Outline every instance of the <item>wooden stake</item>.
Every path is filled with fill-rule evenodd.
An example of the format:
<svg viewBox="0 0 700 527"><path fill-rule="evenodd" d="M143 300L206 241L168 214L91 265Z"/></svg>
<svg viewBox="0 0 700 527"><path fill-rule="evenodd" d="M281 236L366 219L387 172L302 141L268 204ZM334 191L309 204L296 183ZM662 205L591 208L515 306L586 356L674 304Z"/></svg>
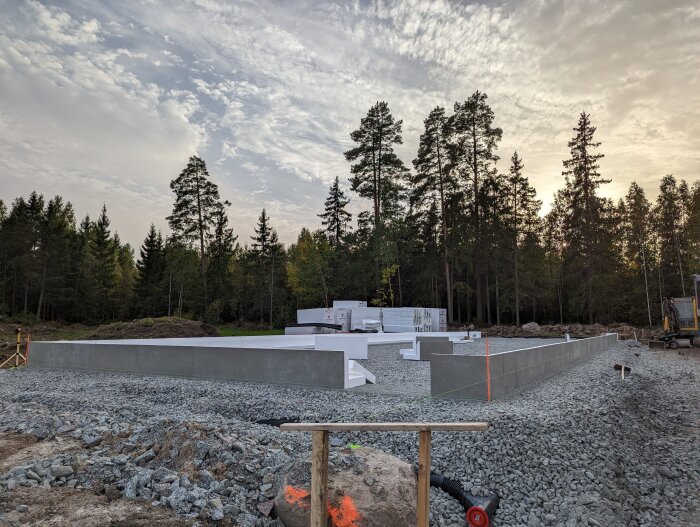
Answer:
<svg viewBox="0 0 700 527"><path fill-rule="evenodd" d="M327 502L328 464L329 442L329 431L312 431L312 456L311 479L311 498L310 527L327 527Z"/></svg>
<svg viewBox="0 0 700 527"><path fill-rule="evenodd" d="M21 332L19 328L18 327L17 334L17 340L15 358L15 367L18 367L19 365L20 346L21 340Z"/></svg>
<svg viewBox="0 0 700 527"><path fill-rule="evenodd" d="M419 431L419 453L417 503L417 527L429 527L429 515L430 507L429 503L430 489L431 455L431 431Z"/></svg>

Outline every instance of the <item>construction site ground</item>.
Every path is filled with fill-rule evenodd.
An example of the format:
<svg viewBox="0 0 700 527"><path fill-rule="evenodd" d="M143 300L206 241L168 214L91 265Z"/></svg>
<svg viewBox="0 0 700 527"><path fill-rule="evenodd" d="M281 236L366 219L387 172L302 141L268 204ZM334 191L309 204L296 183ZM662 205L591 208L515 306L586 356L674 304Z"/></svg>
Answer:
<svg viewBox="0 0 700 527"><path fill-rule="evenodd" d="M477 496L495 490L502 498L493 526L688 526L700 524L700 456L698 447L699 359L670 351L652 351L634 341L624 341L592 359L525 392L492 403L432 398L424 394L368 392L69 371L20 369L0 371L0 394L5 404L0 416L0 474L0 525L238 525L244 527L282 527L269 508L290 462L310 455L310 437L303 433L286 433L263 421L488 421L491 430L484 433L434 433L433 470L459 480ZM412 463L417 459L417 439L408 433L345 433L331 436L332 449L352 444L376 447ZM437 489L431 489L431 526L463 527L464 514L457 502ZM392 358L399 353L393 347L377 346L371 353ZM623 381L614 363L627 364L632 370ZM70 474L60 478L51 477L54 466Z"/></svg>

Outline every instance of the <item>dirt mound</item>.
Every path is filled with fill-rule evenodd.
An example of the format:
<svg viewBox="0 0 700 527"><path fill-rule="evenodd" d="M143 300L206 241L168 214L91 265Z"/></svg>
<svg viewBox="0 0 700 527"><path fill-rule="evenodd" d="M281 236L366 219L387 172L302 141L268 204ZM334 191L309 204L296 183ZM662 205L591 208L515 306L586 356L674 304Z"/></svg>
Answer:
<svg viewBox="0 0 700 527"><path fill-rule="evenodd" d="M173 317L149 318L136 320L129 322L118 322L100 326L81 339L88 340L129 339L164 338L201 337L214 337L219 336L218 330L213 326L197 321Z"/></svg>
<svg viewBox="0 0 700 527"><path fill-rule="evenodd" d="M636 328L627 324L614 323L607 326L599 324L586 325L582 324L568 324L540 325L533 323L528 323L522 327L512 326L493 326L484 330L490 335L494 336L513 337L525 337L529 336L550 337L561 337L567 334L575 338L582 338L596 336L610 332L618 333L621 339L632 339L647 340L657 335L661 331L642 328Z"/></svg>

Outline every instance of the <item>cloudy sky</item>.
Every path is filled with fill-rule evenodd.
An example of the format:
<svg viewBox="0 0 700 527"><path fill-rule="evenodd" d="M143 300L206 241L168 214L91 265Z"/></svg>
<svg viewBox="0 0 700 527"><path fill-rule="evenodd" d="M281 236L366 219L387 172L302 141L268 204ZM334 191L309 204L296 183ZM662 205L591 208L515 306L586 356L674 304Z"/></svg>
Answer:
<svg viewBox="0 0 700 527"><path fill-rule="evenodd" d="M661 177L669 172L693 182L700 177L700 5L697 1L657 0L573 1L539 0L470 2L417 0L393 2L300 0L268 1L183 0L163 2L148 0L92 1L0 0L0 198L7 202L34 189L48 196L60 194L73 203L79 215L95 215L106 202L113 226L125 240L139 245L151 221L164 230L173 199L168 185L195 152L205 158L223 197L231 201L230 220L242 242L248 241L261 208L266 206L283 242L291 242L302 226L316 227L329 182L338 174L347 186L349 167L342 154L350 145L349 135L372 103L383 99L404 123L404 143L398 152L407 165L414 158L423 119L432 108L465 99L477 89L486 92L504 136L499 149L501 171L516 148L546 207L562 183L561 164L579 112L590 112L605 156L601 163L604 174L614 180L603 192L617 198L634 179L654 197ZM355 211L364 205L355 197Z"/></svg>

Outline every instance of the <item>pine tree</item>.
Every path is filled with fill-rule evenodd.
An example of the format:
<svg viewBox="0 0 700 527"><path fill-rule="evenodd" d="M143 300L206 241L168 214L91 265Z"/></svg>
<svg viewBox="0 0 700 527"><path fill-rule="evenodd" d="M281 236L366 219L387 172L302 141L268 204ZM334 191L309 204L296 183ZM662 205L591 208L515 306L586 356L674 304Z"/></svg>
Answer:
<svg viewBox="0 0 700 527"><path fill-rule="evenodd" d="M424 131L420 137L418 154L413 163L416 172L414 176L409 178L411 186L410 204L424 209L425 203L438 212L442 238L443 260L448 321L454 322L453 293L452 280L449 261L450 257L448 239L448 222L446 205L448 201L448 197L455 192L455 183L453 175L448 173L446 169L447 164L448 140L447 119L444 107L435 107L424 121Z"/></svg>
<svg viewBox="0 0 700 527"><path fill-rule="evenodd" d="M602 227L603 203L596 193L597 189L603 184L610 182L599 174L599 161L604 155L596 152L601 144L593 139L596 128L591 124L589 115L584 112L580 114L578 124L574 129L575 135L569 143L571 157L563 162L566 185L566 197L568 205L568 212L566 222L567 239L571 267L579 271L586 289L581 296L582 303L585 307L589 323L593 324L595 311L594 300L594 279L598 268L602 268L603 262L595 259L601 254L602 246L601 242L604 231Z"/></svg>
<svg viewBox="0 0 700 527"><path fill-rule="evenodd" d="M103 322L110 320L115 317L114 300L115 290L117 282L116 270L117 256L117 247L110 234L110 221L107 215L107 210L104 204L101 213L93 228L92 237L92 242L90 247L92 255L93 273L95 284L94 296L96 300L96 310L95 314L98 321Z"/></svg>
<svg viewBox="0 0 700 527"><path fill-rule="evenodd" d="M396 206L401 187L399 179L407 173L403 163L394 152L394 145L402 144L402 120L396 121L391 114L387 102L378 102L369 109L366 117L361 119L360 127L351 133L351 139L359 145L344 154L347 161L355 162L351 167L351 189L360 196L372 200L372 219L375 230L379 230L385 219Z"/></svg>
<svg viewBox="0 0 700 527"><path fill-rule="evenodd" d="M219 195L218 186L209 179L209 175L205 162L197 156L191 156L187 165L176 179L170 182L170 188L175 194L175 201L171 215L167 217L174 239L188 245L198 242L200 251L200 270L203 286L202 295L204 310L207 300L206 248L212 237L218 215L231 203L226 201L222 202Z"/></svg>
<svg viewBox="0 0 700 527"><path fill-rule="evenodd" d="M324 204L324 213L318 215L322 220L322 224L330 242L336 246L340 245L348 230L352 215L346 210L349 200L339 185L339 179L337 175L329 190L329 195Z"/></svg>
<svg viewBox="0 0 700 527"><path fill-rule="evenodd" d="M541 205L540 201L536 199L536 191L529 183L528 179L521 174L524 166L516 150L511 158L511 164L507 181L509 189L509 202L512 218L510 226L513 238L513 253L514 299L515 305L514 312L516 325L520 326L520 292L519 271L521 264L519 258L519 247L523 242L526 236L534 233L537 225L537 214ZM535 240L531 235L529 239L531 248Z"/></svg>
<svg viewBox="0 0 700 527"><path fill-rule="evenodd" d="M475 284L476 318L477 322L483 322L483 292L482 288L484 249L482 245L482 214L480 200L482 184L487 177L496 173L495 163L500 159L496 154L497 146L502 136L502 129L493 126L494 114L486 102L487 95L477 91L462 103L457 102L454 106L454 115L450 117L448 124L450 132L449 149L450 156L449 173L464 180L472 198L471 209L471 221L474 232L474 241L472 248Z"/></svg>
<svg viewBox="0 0 700 527"><path fill-rule="evenodd" d="M156 231L155 225L151 224L149 231L140 249L140 256L136 263L137 276L134 288L135 296L135 311L138 316L161 316L165 310L164 296L161 289L163 283L165 268L165 250L162 235Z"/></svg>

